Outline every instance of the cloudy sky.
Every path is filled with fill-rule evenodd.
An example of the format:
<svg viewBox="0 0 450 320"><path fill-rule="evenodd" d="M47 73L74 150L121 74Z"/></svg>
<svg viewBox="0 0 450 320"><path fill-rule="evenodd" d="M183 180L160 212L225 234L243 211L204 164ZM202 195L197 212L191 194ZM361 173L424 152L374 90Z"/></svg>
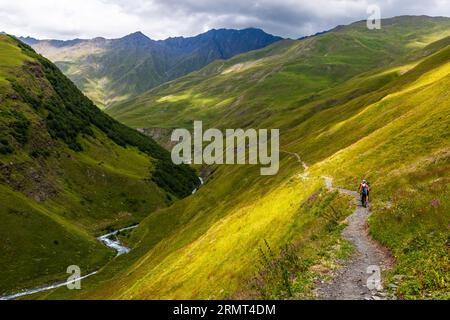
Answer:
<svg viewBox="0 0 450 320"><path fill-rule="evenodd" d="M261 28L270 33L286 37L296 38L329 29L339 24L344 24L368 18L367 7L372 4L379 5L383 17L410 14L417 15L450 16L450 0L272 0L81 0L0 0L0 30L19 36L32 36L38 38L68 39L98 37L117 38L136 31L141 31L153 39L164 39L171 36L192 36L214 28L235 28L256 27Z"/></svg>

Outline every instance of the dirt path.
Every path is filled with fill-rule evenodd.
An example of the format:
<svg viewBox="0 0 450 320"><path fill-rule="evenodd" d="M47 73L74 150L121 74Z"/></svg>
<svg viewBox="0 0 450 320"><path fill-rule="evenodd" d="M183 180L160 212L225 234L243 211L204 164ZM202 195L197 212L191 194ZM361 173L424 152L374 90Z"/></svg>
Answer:
<svg viewBox="0 0 450 320"><path fill-rule="evenodd" d="M314 291L316 298L320 300L383 300L388 299L387 289L380 283L381 287L372 290L368 288L368 278L377 279L377 274L370 273L377 269L382 272L392 267L393 261L391 256L388 251L373 240L368 233L368 226L367 221L370 214L370 210L361 206L360 195L355 191L340 188L333 186L333 180L329 177L323 177L325 181L326 187L330 190L336 190L343 194L349 195L354 198L357 208L353 214L347 218L348 227L342 233L343 238L353 243L355 249L355 253L348 263L335 274L331 282L320 284ZM307 180L309 166L305 163L297 153L280 151L295 157L305 170L299 177Z"/></svg>
<svg viewBox="0 0 450 320"><path fill-rule="evenodd" d="M340 269L330 283L323 283L317 287L315 291L317 299L326 300L384 300L388 298L386 288L378 289L370 290L367 285L369 276L372 276L371 272L378 267L381 272L389 269L392 265L392 259L388 251L375 242L369 235L368 230L367 220L370 214L369 209L363 208L360 204L360 197L357 192L345 189L334 187L332 179L328 177L324 177L327 188L331 190L337 190L342 193L353 197L358 206L354 213L346 219L348 226L342 233L343 238L350 241L354 244L356 252L346 266ZM372 271L368 270L371 266L375 266Z"/></svg>
<svg viewBox="0 0 450 320"><path fill-rule="evenodd" d="M309 166L302 160L300 156L296 153L280 150L280 152L293 156L297 159L297 160L303 167L305 171L309 169Z"/></svg>

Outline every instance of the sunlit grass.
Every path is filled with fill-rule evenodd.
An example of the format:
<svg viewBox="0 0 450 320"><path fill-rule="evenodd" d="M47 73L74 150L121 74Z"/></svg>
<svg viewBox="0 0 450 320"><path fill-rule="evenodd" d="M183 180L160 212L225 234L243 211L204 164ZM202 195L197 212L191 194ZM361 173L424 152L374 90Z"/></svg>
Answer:
<svg viewBox="0 0 450 320"><path fill-rule="evenodd" d="M298 298L311 298L312 280L321 270L325 273L338 267L340 258L348 257L352 248L338 237L345 226L342 222L323 219L331 203L347 216L351 211L348 200L332 198L324 189L322 175L332 176L337 186L355 190L364 177L372 183L370 233L393 252L397 263L392 272L407 276L399 283L399 296L410 299L423 298L429 292L433 298L443 297L448 290L447 224L448 214L448 157L450 112L448 47L435 47L436 54L411 50L412 35L419 41L429 34L435 34L434 26L421 25L414 19L411 23L393 24L376 33L369 33L363 22L320 37L299 41L285 42L223 62L218 62L200 71L165 85L131 101L113 106L111 113L128 124L137 127L190 127L193 120L202 120L210 127L276 127L281 129L282 150L298 153L310 166L309 179L302 178L304 167L294 158L283 153L279 176L261 177L256 166L224 166L211 169L205 185L193 196L148 216L130 238L132 252L108 265L97 275L84 281L84 292L69 292L63 289L41 294L41 298L191 299L208 298L228 298L247 289L248 281L258 273L259 248L266 241L276 250L286 244L299 241L298 258L304 260L307 267L291 281ZM124 166L115 173L122 175L141 171L113 157L99 173L113 173L113 165ZM257 67L240 69L243 63L267 56L271 56ZM237 71L221 74L234 66ZM436 29L449 28L448 23ZM140 163L141 158L135 155L134 160Z"/></svg>

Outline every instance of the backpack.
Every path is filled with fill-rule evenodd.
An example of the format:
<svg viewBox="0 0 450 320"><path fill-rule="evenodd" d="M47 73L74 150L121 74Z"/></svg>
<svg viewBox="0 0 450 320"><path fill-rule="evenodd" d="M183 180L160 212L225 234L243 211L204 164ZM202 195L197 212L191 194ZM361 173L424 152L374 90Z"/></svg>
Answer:
<svg viewBox="0 0 450 320"><path fill-rule="evenodd" d="M368 185L364 183L363 182L362 187L361 191L362 189L362 194L367 195L368 193Z"/></svg>

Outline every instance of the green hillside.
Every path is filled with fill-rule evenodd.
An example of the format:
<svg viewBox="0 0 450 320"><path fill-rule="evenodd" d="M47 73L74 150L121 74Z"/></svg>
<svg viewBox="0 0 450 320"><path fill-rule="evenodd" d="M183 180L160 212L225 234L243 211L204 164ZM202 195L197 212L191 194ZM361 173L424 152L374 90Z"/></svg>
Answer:
<svg viewBox="0 0 450 320"><path fill-rule="evenodd" d="M30 47L7 35L0 35L0 221L0 264L2 268L0 279L0 296L67 278L66 270L69 265L79 265L84 274L97 270L113 257L114 253L103 246L95 237L109 228L135 224L155 211L168 206L176 200L191 194L192 189L198 185L198 180L194 172L186 166L173 166L170 155L152 140L117 122L100 111L51 63L34 52Z"/></svg>
<svg viewBox="0 0 450 320"><path fill-rule="evenodd" d="M228 128L238 127L281 128L282 151L279 175L269 177L259 175L259 166L227 166L203 168L208 177L205 186L194 195L146 218L131 238L132 253L109 264L97 275L84 281L84 291L74 293L63 289L41 294L34 298L131 299L215 299L219 298L314 299L313 288L318 279L326 280L351 255L352 247L339 236L354 205L350 199L326 189L322 176L333 176L335 185L355 190L363 177L372 183L372 215L369 222L372 236L391 251L396 263L391 273L383 275L385 282L398 282L397 297L406 299L429 298L448 298L450 274L448 255L450 121L450 18L400 17L383 21L383 30L368 31L363 22L341 27L322 35L298 41L283 41L263 49L236 57L226 62L216 62L197 72L152 90L137 98L110 108L111 115L135 128L171 128L192 126L192 120L203 120L209 127ZM307 172L292 153L297 153L310 166Z"/></svg>

